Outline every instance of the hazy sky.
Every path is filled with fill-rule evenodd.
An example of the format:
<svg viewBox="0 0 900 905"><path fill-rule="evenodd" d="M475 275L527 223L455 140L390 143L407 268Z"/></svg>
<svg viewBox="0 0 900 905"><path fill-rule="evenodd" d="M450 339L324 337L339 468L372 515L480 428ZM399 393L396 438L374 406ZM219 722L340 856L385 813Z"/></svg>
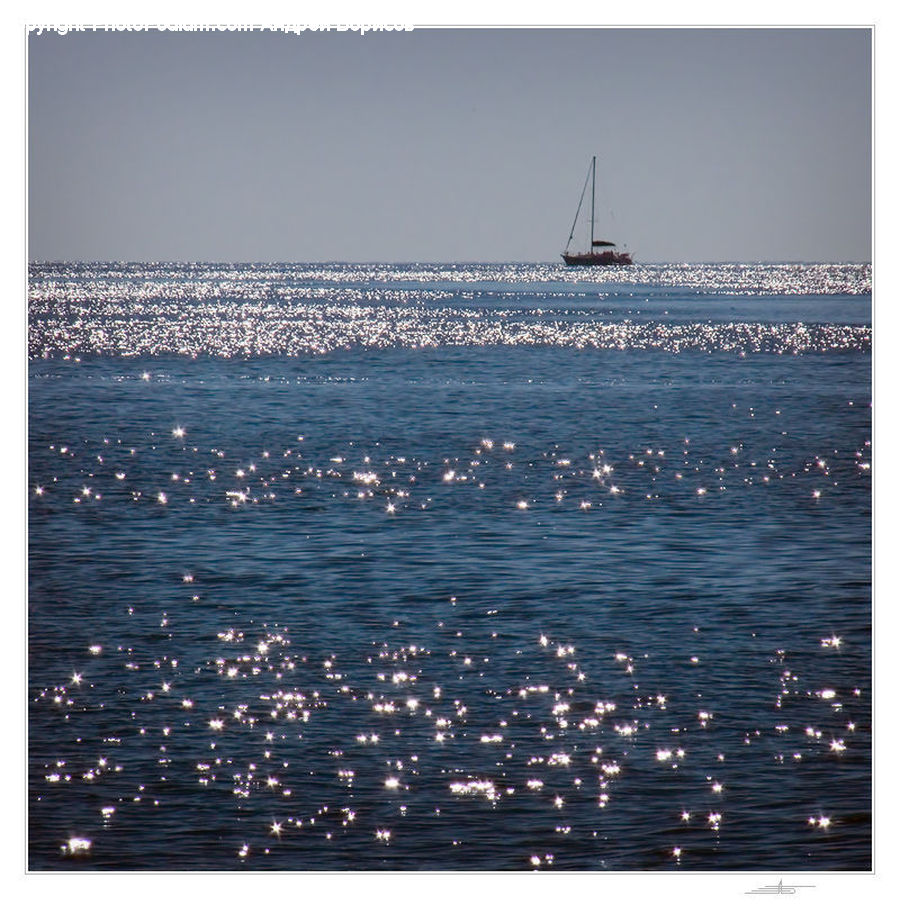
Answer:
<svg viewBox="0 0 900 905"><path fill-rule="evenodd" d="M29 36L29 257L33 260L395 261L559 261L592 153L598 155L598 233L627 245L638 261L871 260L871 38L868 29L476 29L420 30L404 33L79 33Z"/></svg>

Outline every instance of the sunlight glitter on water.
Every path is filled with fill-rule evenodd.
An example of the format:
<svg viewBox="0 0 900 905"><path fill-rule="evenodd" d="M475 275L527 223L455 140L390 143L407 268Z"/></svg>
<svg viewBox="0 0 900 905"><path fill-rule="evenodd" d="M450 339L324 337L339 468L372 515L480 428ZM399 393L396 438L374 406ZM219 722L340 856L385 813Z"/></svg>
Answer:
<svg viewBox="0 0 900 905"><path fill-rule="evenodd" d="M316 270L335 290L328 303L294 282L299 270L206 268L199 279L170 268L136 284L127 270L57 293L41 279L33 284L34 350L82 352L76 328L55 321L76 293L91 297L84 317L123 319L116 343L157 341L178 359L36 361L29 503L32 531L31 810L34 863L112 867L130 864L171 866L174 852L207 869L277 868L734 869L782 852L788 865L865 863L865 777L870 737L863 530L871 484L869 402L865 387L843 376L853 351L865 363L870 335L866 323L738 322L729 313L700 329L696 306L681 323L638 312L655 289L621 307L598 274L577 285L561 269L494 268L542 282L484 305L476 328L458 285L492 270L414 267L404 272L447 280L427 297L404 286L366 287L374 269ZM864 272L836 268L694 271L724 292L866 286ZM265 358L224 364L201 358L337 349L353 343L378 351L371 361L343 351L325 365ZM527 345L528 358L496 358L494 344ZM232 325L218 338L217 329L232 316L260 328L252 337ZM708 367L706 351L750 354ZM574 354L594 341L615 343L612 353ZM771 364L783 351L809 353L804 363ZM669 267L654 278L688 279L689 271ZM173 324L190 306L176 350ZM441 355L416 359L418 341ZM68 839L91 841L75 858Z"/></svg>
<svg viewBox="0 0 900 905"><path fill-rule="evenodd" d="M322 354L336 349L402 347L419 349L464 345L547 345L579 348L656 349L679 353L690 349L791 354L841 349L867 349L871 343L869 327L844 324L709 322L676 323L603 320L561 307L579 295L556 288L552 309L513 307L500 312L453 306L423 307L420 302L456 302L466 281L505 278L505 270L483 266L478 270L396 272L396 281L446 279L446 289L436 291L423 286L395 289L389 282L375 291L363 292L354 285L368 273L344 267L317 269L299 267L290 272L261 267L225 274L211 266L203 280L175 282L179 268L162 265L141 285L120 281L110 274L91 282L87 296L77 282L59 282L53 266L35 265L30 283L30 317L42 328L29 331L29 354L31 358L96 355L211 355L224 357ZM631 284L675 285L706 292L754 294L871 292L871 269L866 265L719 265L715 267L630 267L627 276ZM564 284L574 276L559 267L520 268L518 286L540 286L540 279ZM587 283L608 280L610 275L581 271L576 279ZM308 279L320 279L329 289L309 291ZM70 306L77 303L83 315L75 321L68 316ZM186 436L180 425L171 432L176 439ZM139 379L151 379L146 370Z"/></svg>
<svg viewBox="0 0 900 905"><path fill-rule="evenodd" d="M305 486L292 488L293 496L344 486L348 483L368 485L378 492L359 496L360 500L388 500L380 504L387 514L414 510L417 495L424 506L434 500L438 488L423 482L425 464L409 456L400 456L407 465L405 473L394 469L388 485L373 471L353 471L348 479L343 473L305 462L280 468L278 473L258 472L251 477L245 474L246 489L228 489L199 495L189 486L183 490L155 491L151 483L142 487L131 485L129 492L135 502L152 499L165 506L181 501L213 503L218 497L232 508L238 503L260 505L277 501L280 496L271 490L278 482L301 482ZM583 512L589 511L595 501L582 497L599 475L589 460L583 464L570 458L567 474L546 474L554 484L561 478L572 486L563 492L549 487L545 492L515 501L515 507L524 512L548 500L564 503L570 491L574 499L569 505ZM639 465L627 475L628 486L609 484L605 490L614 496L635 493L650 502L659 500L665 487L662 482L668 473L677 482L682 476L681 471L670 471L659 465L648 475ZM83 484L84 469L77 470L72 490L75 503L87 500L102 506L115 490L115 484L125 476L113 466L106 471L92 467L89 473L95 486ZM503 484L514 488L521 479L504 473L512 462L506 462L500 472L490 463L483 464L485 479L479 485L482 489L493 488L502 492ZM763 482L775 489L779 483L802 481L808 484L814 478L805 471L800 474L771 460L767 465L772 480ZM186 448L181 452L186 485L192 475L205 472L213 476L214 469L198 458L199 450ZM712 477L724 472L720 461L707 457L694 466L695 474L702 475L702 468ZM837 479L853 480L847 466L852 462L838 460L830 469ZM440 475L440 484L455 486L464 475L447 472ZM735 462L730 465L731 474L746 469L752 472L756 463ZM627 479L621 467L606 463L600 473L608 473L618 467L622 481ZM532 459L521 463L527 470L536 470L543 461ZM842 639L835 637L821 641L824 647L839 647ZM49 482L57 488L65 486L57 473ZM401 488L415 478L416 492ZM735 490L736 484L720 485L719 492ZM707 488L701 485L694 490L697 496L707 495ZM815 486L810 492L815 499L822 497L822 491ZM867 477L867 473L856 470L857 477ZM748 486L754 482L744 477L744 484Z"/></svg>
<svg viewBox="0 0 900 905"><path fill-rule="evenodd" d="M258 700L264 706L273 699L280 703L269 715L276 720L267 725L275 727L281 719L291 720L290 714L295 705L309 704L306 714L312 718L315 711L325 714L329 707L337 706L340 698L345 696L337 686L311 687L307 692L269 685L272 665L270 659L278 645L288 645L286 630L282 627L268 628L262 641L230 627L219 631L217 636L221 644L242 644L263 667L256 675ZM529 742L518 732L518 746L531 765L565 770L586 763L578 752L579 746L561 749L553 739L546 738L542 728ZM496 808L504 798L515 793L517 783L502 782L503 772L492 774L471 774L449 782L447 789L452 798L484 800ZM250 801L265 790L280 791L283 781L273 774L261 775L252 761L246 774L234 774L239 783L234 787L240 798ZM201 788L214 789L225 779L219 776L218 764L224 772L235 759L236 750L214 746L214 758L199 762ZM531 687L533 694L550 697L549 712L558 717L569 712L578 699L563 687L554 694L553 684ZM544 800L545 807L557 812L572 807L577 809L582 799L577 791L582 787L581 778L576 778L566 795L557 790ZM595 755L595 772L601 784L614 780L621 782L628 772L618 758L605 758ZM343 768L337 772L335 789L368 782L363 762L354 762L354 768ZM659 763L679 762L685 758L685 751L682 747L654 746L646 755ZM255 705L251 702L239 705L234 717L239 717L236 731L251 733L246 739L249 743L255 735L254 721L247 721L244 717L254 714ZM413 763L412 776L418 775L418 756L411 740L398 749L394 743L393 751L405 751L405 756L391 761L391 768L402 771L404 761ZM287 828L297 822L296 816L286 811L268 822L267 833L281 838ZM383 787L390 792L405 792L415 795L415 784L402 781L401 774L393 773L382 779ZM358 822L359 805L351 810L338 798L332 800L335 811L342 814L341 829L349 831L351 824ZM569 670L565 661L575 653L575 645L559 643L551 652L563 671L558 677L564 680ZM582 723L574 730L575 737L582 735L602 740L606 733L601 719L588 724ZM521 781L522 787L533 793L541 793L551 778L549 773L544 776L532 775ZM262 841L248 838L237 851L241 859L254 859L254 852L264 852ZM74 836L66 845L66 854L87 856L91 851L91 845ZM593 713L601 715L614 711L621 705L611 701L591 701L589 705ZM474 733L471 740L501 744L506 740L501 733L486 733L483 729ZM724 819L722 810L710 810L706 821L709 828L718 832L723 829ZM381 824L370 829L376 841L386 843L393 841L393 830ZM662 698L667 708L672 704L672 695L659 692L652 699L660 715L667 710L659 703ZM226 728L226 720L219 715L207 719L208 727L218 734ZM637 724L619 724L609 728L621 737L631 735ZM667 734L670 730L665 722L657 726L645 720L642 724L652 734ZM724 784L713 778L707 778L706 782L713 793L719 795L725 792ZM464 721L469 709L460 698L456 698L452 707ZM364 705L366 700L365 683L356 686L351 697ZM274 745L278 737L273 727L264 732L264 743L270 747ZM520 690L512 689L511 701L522 700L522 693L527 693L530 686L523 682ZM602 791L599 798L600 809L605 809L612 801L609 791ZM551 647L548 636L542 635L535 646L539 651ZM690 812L684 809L672 823L690 823ZM626 654L609 652L612 662L628 662L630 658ZM519 725L513 709L502 721L506 725ZM392 702L384 701L381 712L399 714L399 708L386 706ZM375 740L375 735L357 734L356 741L365 743ZM574 824L555 830L567 836L576 832ZM406 650L408 657L414 650L417 656L422 653L415 644L398 648ZM827 828L830 824L830 817L817 819L817 828ZM405 708L409 719L415 719L420 707ZM705 726L712 718L712 714L702 710L699 715ZM393 674L404 683L410 676L404 670ZM446 717L439 717L438 725L449 727L453 722ZM833 752L843 741L835 737L829 745ZM362 711L348 721L352 736L352 727L362 715ZM327 808L309 819L311 827L316 818L322 820ZM117 809L111 806L103 811L107 820ZM417 677L424 682L430 680L429 670ZM324 660L326 670L334 670L333 660ZM288 783L295 785L302 774L295 773ZM359 665L349 664L350 671L359 675ZM711 762L711 750L700 758ZM446 650L443 655L451 660L453 651ZM534 667L526 661L522 665L531 671ZM640 697L634 699L631 706L639 706ZM637 754L636 748L627 760L632 761ZM290 770L289 761L285 759L283 767ZM264 757L269 758L272 751L266 749ZM335 750L334 754L343 757L343 751ZM206 691L205 697L210 698L211 688ZM373 674L372 678L377 684L379 677ZM192 728L187 724L181 732ZM676 725L681 718L675 714ZM362 820L363 828L369 820ZM313 726L319 718L312 719Z"/></svg>

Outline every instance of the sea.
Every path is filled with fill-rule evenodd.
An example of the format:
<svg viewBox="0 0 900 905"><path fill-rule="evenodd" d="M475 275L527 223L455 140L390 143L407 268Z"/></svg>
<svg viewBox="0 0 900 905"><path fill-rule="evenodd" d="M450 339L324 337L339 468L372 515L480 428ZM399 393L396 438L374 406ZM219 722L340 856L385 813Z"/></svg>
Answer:
<svg viewBox="0 0 900 905"><path fill-rule="evenodd" d="M291 264L48 263L30 265L28 312L28 870L33 871L317 871L566 872L869 871L872 866L872 272L868 264L697 264L572 269L556 264Z"/></svg>

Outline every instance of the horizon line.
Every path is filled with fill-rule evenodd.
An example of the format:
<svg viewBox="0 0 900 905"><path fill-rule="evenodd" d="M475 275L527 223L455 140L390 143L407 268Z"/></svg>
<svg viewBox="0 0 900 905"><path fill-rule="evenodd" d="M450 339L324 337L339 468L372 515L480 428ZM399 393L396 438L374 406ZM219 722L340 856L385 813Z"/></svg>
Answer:
<svg viewBox="0 0 900 905"><path fill-rule="evenodd" d="M574 270L581 269L555 260L483 260L467 259L445 260L343 260L339 259L317 260L257 259L165 259L161 258L121 259L82 258L64 259L27 259L27 266L84 264L153 265L249 265L362 266L379 265L396 266L475 265L479 266L500 265L554 265ZM872 265L871 259L846 259L840 260L814 259L710 259L701 260L638 261L626 266L670 266L738 264L743 265Z"/></svg>

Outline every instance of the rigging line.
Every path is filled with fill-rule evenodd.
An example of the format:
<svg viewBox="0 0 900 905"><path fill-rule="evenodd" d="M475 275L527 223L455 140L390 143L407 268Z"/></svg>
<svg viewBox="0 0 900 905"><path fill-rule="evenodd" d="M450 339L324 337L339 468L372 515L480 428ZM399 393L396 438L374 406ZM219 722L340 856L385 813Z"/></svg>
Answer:
<svg viewBox="0 0 900 905"><path fill-rule="evenodd" d="M566 245L565 249L566 253L572 240L577 223L587 186L589 180L591 176L591 169L589 166L588 171L582 191L575 217Z"/></svg>

